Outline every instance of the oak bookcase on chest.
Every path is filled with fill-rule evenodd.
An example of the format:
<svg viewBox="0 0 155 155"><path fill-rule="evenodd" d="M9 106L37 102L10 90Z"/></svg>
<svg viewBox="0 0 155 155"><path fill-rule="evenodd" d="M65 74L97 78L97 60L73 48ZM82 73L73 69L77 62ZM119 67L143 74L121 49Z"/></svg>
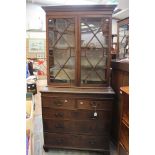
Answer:
<svg viewBox="0 0 155 155"><path fill-rule="evenodd" d="M47 62L47 78L48 86L41 90L43 126L44 134L44 146L45 152L52 148L75 149L83 150L102 151L107 155L109 155L109 145L111 124L112 108L113 106L114 92L109 85L110 59L111 41L112 13L115 7L114 5L96 5L74 6L68 5L70 6L47 6L41 7L45 10L46 14Z"/></svg>

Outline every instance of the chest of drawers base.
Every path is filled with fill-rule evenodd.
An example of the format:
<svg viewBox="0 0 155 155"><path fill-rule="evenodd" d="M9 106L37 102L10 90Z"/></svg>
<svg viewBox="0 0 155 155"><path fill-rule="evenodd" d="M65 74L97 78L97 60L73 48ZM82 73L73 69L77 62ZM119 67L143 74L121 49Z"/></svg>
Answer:
<svg viewBox="0 0 155 155"><path fill-rule="evenodd" d="M111 120L113 104L114 93L111 88L101 89L85 90L87 89L73 89L69 88L65 89L53 88L46 88L45 90L41 91L42 107L43 133L44 131L44 150L47 151L54 148L65 149L87 150L92 151L101 151L105 154L109 155L109 145L111 125Z"/></svg>

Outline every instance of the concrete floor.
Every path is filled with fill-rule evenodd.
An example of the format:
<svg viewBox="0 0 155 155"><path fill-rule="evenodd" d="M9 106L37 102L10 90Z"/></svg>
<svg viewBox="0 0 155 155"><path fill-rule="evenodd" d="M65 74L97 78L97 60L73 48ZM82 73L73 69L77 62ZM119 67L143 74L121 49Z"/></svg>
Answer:
<svg viewBox="0 0 155 155"><path fill-rule="evenodd" d="M45 152L43 149L43 129L42 122L41 105L41 95L39 91L45 86L47 85L47 81L43 79L37 81L37 92L38 92L35 96L35 105L34 118L33 123L34 127L33 138L33 154L31 155L100 155L102 154L101 153L92 152L82 151L64 150L49 150L49 152ZM115 147L112 143L110 146L111 150L110 155L117 155Z"/></svg>

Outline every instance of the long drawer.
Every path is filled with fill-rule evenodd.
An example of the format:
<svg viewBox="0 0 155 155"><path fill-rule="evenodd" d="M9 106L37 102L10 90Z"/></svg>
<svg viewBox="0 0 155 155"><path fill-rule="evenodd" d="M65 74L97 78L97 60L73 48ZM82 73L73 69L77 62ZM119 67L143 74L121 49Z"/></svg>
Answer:
<svg viewBox="0 0 155 155"><path fill-rule="evenodd" d="M44 135L44 144L48 146L55 147L69 147L71 146L77 148L89 148L98 149L109 150L109 138L105 136L91 136L83 135L67 134L61 134L49 133L45 132Z"/></svg>
<svg viewBox="0 0 155 155"><path fill-rule="evenodd" d="M99 110L93 110L81 109L75 110L59 109L54 109L47 107L43 107L42 110L42 114L44 118L60 119L67 120L111 120L112 112L113 111ZM98 115L95 115L95 111L96 113Z"/></svg>
<svg viewBox="0 0 155 155"><path fill-rule="evenodd" d="M43 119L43 122L44 132L61 133L71 133L80 134L97 135L107 135L109 134L110 126L110 121L79 121L61 120L47 119Z"/></svg>

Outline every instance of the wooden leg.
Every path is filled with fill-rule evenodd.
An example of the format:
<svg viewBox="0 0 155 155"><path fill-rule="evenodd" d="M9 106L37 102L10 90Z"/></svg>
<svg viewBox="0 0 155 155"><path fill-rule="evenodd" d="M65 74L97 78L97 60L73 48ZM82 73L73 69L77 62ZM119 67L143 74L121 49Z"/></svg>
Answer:
<svg viewBox="0 0 155 155"><path fill-rule="evenodd" d="M49 149L45 146L43 144L43 148L45 152L48 152Z"/></svg>

